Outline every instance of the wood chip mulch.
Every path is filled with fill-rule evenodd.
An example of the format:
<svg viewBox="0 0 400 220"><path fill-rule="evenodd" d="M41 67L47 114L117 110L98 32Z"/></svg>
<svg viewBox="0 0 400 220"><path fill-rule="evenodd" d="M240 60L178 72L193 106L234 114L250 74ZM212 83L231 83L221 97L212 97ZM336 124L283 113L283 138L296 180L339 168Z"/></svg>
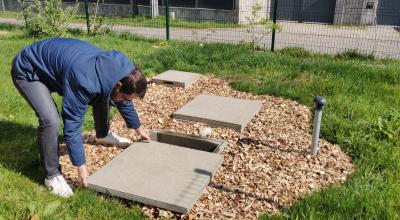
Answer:
<svg viewBox="0 0 400 220"><path fill-rule="evenodd" d="M212 127L212 133L209 137L226 140L229 144L222 153L224 157L224 162L218 170L200 198L195 204L189 214L182 215L168 211L140 204L143 213L153 219L163 218L184 219L254 219L264 212L275 213L311 192L316 191L329 185L343 183L354 170L350 157L341 151L340 147L321 139L319 152L317 158L312 158L310 154L312 114L307 107L290 100L266 95L255 96L251 94L234 90L229 86L227 81L209 76L204 76L189 88L166 87L161 85L150 83L145 99L135 101L135 105L140 117L142 124L147 130L162 129L189 134L199 135L200 129L211 126L202 123L184 122L175 120L171 117L172 113L200 94L206 94L252 100L263 100L263 105L260 111L251 121L242 133L226 128ZM89 132L84 134L88 170L90 174L96 171L120 153L123 149L108 146L94 145L94 132ZM64 175L70 183L76 186L78 182L76 169L72 166L65 147L61 147L62 155L60 159ZM112 120L111 129L121 136L129 137L134 141L139 140L134 131L127 129L122 118L118 113Z"/></svg>

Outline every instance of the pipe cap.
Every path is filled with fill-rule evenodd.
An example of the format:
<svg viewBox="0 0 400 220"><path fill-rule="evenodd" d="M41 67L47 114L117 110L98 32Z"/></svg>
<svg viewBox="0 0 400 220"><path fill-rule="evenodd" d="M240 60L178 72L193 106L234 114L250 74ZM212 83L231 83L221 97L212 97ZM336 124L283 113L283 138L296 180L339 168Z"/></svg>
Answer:
<svg viewBox="0 0 400 220"><path fill-rule="evenodd" d="M327 100L326 99L325 97L321 96L315 96L314 101L315 105L316 103L316 108L317 110L321 110L324 106L325 105Z"/></svg>

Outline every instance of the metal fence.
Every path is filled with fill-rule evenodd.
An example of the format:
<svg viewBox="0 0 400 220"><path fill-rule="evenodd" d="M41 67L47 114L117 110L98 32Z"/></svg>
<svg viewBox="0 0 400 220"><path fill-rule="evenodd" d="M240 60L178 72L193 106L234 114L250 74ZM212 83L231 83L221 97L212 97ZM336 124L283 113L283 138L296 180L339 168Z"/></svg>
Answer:
<svg viewBox="0 0 400 220"><path fill-rule="evenodd" d="M382 58L400 58L400 0L221 0L217 1L207 0L81 0L70 0L64 2L64 6L79 4L79 15L70 26L73 27L86 28L85 13L85 4L93 26L95 14L97 19L97 25L102 20L102 26L118 32L128 32L148 38L194 41L232 43L237 44L247 43L262 49L279 49L289 47L301 47L313 52L334 54L348 50L352 50ZM13 0L1 0L3 11L16 11L20 6L20 2ZM267 20L266 25L260 24L262 20ZM0 18L3 22L11 21L4 18ZM276 17L276 27L272 24Z"/></svg>

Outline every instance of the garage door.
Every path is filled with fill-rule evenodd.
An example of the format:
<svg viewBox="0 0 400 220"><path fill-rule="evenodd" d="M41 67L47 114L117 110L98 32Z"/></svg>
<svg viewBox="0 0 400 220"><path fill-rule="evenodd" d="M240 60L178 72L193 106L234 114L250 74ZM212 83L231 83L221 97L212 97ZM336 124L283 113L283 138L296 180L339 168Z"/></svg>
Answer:
<svg viewBox="0 0 400 220"><path fill-rule="evenodd" d="M282 20L299 21L310 22L331 23L333 22L335 7L336 0L301 0L297 1L291 0L278 0L277 19ZM273 12L274 2L275 1L271 0L271 18Z"/></svg>
<svg viewBox="0 0 400 220"><path fill-rule="evenodd" d="M396 26L400 25L400 0L380 0L378 5L377 12L377 23L381 25L396 25Z"/></svg>

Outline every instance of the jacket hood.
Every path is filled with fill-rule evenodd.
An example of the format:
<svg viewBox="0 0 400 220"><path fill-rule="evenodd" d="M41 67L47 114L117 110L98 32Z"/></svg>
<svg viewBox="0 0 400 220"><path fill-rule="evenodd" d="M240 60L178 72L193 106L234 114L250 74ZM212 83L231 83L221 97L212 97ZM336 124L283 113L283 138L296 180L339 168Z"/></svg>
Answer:
<svg viewBox="0 0 400 220"><path fill-rule="evenodd" d="M108 98L117 82L132 72L136 68L131 62L129 58L124 54L120 52L116 51L106 51L96 57L96 72L99 78L101 88L102 98Z"/></svg>

